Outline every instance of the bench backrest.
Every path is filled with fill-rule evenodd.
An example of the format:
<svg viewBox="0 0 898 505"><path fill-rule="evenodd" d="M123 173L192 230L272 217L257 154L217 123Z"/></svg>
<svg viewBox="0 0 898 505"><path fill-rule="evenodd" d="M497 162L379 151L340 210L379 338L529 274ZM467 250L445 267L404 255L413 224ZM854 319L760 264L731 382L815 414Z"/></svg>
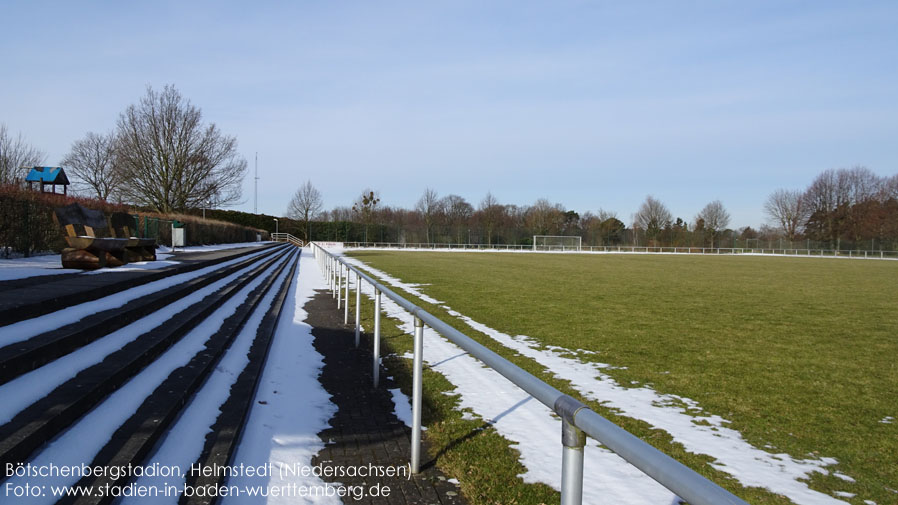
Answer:
<svg viewBox="0 0 898 505"><path fill-rule="evenodd" d="M125 238L136 237L136 234L132 230L132 226L135 226L135 221L133 216L127 213L121 212L115 212L110 217L110 221L112 232L112 236L118 238Z"/></svg>
<svg viewBox="0 0 898 505"><path fill-rule="evenodd" d="M73 203L63 207L54 209L56 218L60 225L64 227L68 235L74 237L79 235L77 228L83 228L86 236L96 237L96 230L101 230L107 228L107 224L105 216L103 212L86 208L77 203Z"/></svg>

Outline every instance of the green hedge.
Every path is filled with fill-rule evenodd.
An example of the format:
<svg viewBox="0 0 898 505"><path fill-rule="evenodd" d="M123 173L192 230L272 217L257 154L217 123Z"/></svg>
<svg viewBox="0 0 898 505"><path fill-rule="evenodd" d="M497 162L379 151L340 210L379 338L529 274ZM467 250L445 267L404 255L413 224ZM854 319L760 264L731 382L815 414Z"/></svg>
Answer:
<svg viewBox="0 0 898 505"><path fill-rule="evenodd" d="M127 207L108 203L100 200L70 197L64 195L32 191L13 185L0 186L0 256L8 257L12 254L21 254L27 257L38 251L61 251L65 246L62 230L53 219L53 209L75 202L90 208L101 210L107 213L118 211L127 211Z"/></svg>
<svg viewBox="0 0 898 505"><path fill-rule="evenodd" d="M204 219L189 215L167 215L131 210L128 206L108 203L102 200L80 198L28 190L14 185L0 186L0 257L7 258L14 254L28 256L41 251L59 252L66 247L63 229L53 220L53 209L75 202L87 208L103 211L107 216L114 212L126 212L136 216L134 234L156 238L159 244L171 244L171 220L175 219L185 224L187 245L198 245L255 241L259 235L262 240L269 240L269 233L265 230L213 219ZM103 231L98 229L98 234L103 235Z"/></svg>

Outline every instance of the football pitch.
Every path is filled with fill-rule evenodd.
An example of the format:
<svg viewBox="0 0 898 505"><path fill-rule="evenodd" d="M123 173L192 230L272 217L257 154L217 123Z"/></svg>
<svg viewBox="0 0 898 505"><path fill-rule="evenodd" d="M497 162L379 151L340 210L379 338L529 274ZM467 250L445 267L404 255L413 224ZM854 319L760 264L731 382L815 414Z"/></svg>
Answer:
<svg viewBox="0 0 898 505"><path fill-rule="evenodd" d="M705 412L723 417L752 446L798 458L833 458L838 462L826 467L827 474L811 473L811 488L841 498L850 503L892 503L898 500L898 382L898 262L889 261L733 256L540 254L352 251L350 255L403 281L422 285L419 290L478 322L510 335L526 335L545 347L555 346L572 351L579 360L609 364L604 371L621 385L644 387L694 400ZM618 423L707 475L707 459L693 458L634 422L615 418ZM505 356L530 369L536 368L509 350ZM770 502L761 495L736 491L751 501ZM458 328L475 338L470 329ZM422 303L427 310L440 308Z"/></svg>

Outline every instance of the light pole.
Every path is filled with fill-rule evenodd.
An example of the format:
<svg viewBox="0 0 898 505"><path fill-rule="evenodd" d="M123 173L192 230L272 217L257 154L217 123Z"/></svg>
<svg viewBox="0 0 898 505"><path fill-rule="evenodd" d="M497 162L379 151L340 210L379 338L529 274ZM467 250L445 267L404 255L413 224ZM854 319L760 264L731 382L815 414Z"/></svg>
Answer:
<svg viewBox="0 0 898 505"><path fill-rule="evenodd" d="M276 225L276 229L275 234L276 236L278 233L278 224L279 226L278 220L277 218L273 218L274 221Z"/></svg>

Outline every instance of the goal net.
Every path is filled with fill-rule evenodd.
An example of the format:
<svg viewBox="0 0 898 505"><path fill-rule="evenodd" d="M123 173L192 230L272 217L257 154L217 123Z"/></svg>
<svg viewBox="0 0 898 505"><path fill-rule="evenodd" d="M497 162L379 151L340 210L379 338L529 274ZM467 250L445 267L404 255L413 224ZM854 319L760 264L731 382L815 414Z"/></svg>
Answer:
<svg viewBox="0 0 898 505"><path fill-rule="evenodd" d="M560 236L538 235L533 235L533 251L581 251L581 236Z"/></svg>

